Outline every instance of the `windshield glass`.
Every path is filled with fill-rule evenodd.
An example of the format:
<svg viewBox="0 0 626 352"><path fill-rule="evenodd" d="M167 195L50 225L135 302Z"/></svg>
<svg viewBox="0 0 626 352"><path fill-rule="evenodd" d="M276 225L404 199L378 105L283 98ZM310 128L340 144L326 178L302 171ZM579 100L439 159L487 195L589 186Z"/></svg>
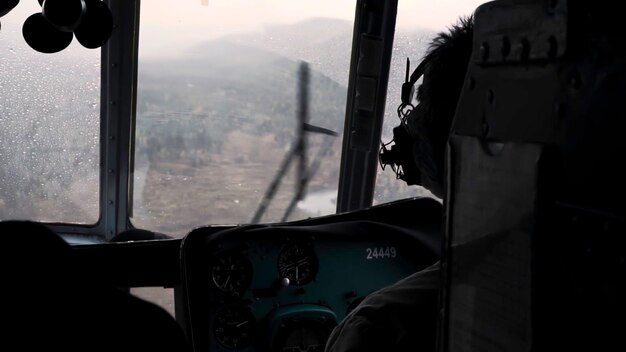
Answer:
<svg viewBox="0 0 626 352"><path fill-rule="evenodd" d="M187 1L150 0L141 3L139 61L133 204L132 221L135 226L180 237L196 227L211 224L230 224L290 220L335 213L341 151L341 137L344 119L355 3L351 1L323 0ZM306 151L288 159L298 140L299 93L304 86L308 92L308 123L324 129L305 133ZM299 155L306 155L306 175L310 176L302 199L297 201ZM308 63L308 79L301 79L302 62ZM275 194L269 192L274 182L277 186Z"/></svg>
<svg viewBox="0 0 626 352"><path fill-rule="evenodd" d="M57 54L41 54L30 48L22 38L22 24L31 14L42 11L37 1L21 2L14 10L1 19L2 25L0 32L0 220L16 219L83 224L95 224L99 217L99 207L100 71L100 50L87 50L74 40L70 47Z"/></svg>

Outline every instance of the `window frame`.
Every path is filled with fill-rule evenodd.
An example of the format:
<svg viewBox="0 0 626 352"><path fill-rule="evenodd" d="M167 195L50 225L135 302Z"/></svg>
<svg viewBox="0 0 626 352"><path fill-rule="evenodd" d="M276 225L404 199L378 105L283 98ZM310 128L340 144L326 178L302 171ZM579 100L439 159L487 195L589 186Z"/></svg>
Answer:
<svg viewBox="0 0 626 352"><path fill-rule="evenodd" d="M349 78L345 123L344 129L337 204L337 213L366 208L373 204L378 164L378 157L385 113L385 106L395 30L398 0L358 0L356 9ZM357 100L360 95L371 101L371 104Z"/></svg>
<svg viewBox="0 0 626 352"><path fill-rule="evenodd" d="M84 242L95 243L108 241L118 233L131 228L129 217L129 203L131 205L133 164L133 148L135 113L139 16L140 0L105 0L113 15L114 25L111 37L101 49L101 69L100 130L99 220L93 225L50 223L49 227L72 242L79 238Z"/></svg>

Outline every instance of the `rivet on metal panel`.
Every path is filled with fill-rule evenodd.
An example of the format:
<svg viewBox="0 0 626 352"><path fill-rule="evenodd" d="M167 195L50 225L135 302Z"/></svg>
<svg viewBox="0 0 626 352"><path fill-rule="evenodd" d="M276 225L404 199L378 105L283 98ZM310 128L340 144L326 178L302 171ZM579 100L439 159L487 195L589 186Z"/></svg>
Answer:
<svg viewBox="0 0 626 352"><path fill-rule="evenodd" d="M558 50L558 43L555 37L554 36L550 36L548 40L548 50L547 54L549 59L553 59L556 57Z"/></svg>
<svg viewBox="0 0 626 352"><path fill-rule="evenodd" d="M485 143L484 144L485 148L488 154L492 156L497 156L501 154L504 151L505 147L505 143L499 142L487 142Z"/></svg>
<svg viewBox="0 0 626 352"><path fill-rule="evenodd" d="M485 117L483 117L483 122L482 120L481 128L483 136L483 137L487 137L489 135L490 129L489 123L487 122Z"/></svg>
<svg viewBox="0 0 626 352"><path fill-rule="evenodd" d="M483 62L487 61L489 57L489 45L485 42L483 42L480 47L480 57Z"/></svg>
<svg viewBox="0 0 626 352"><path fill-rule="evenodd" d="M549 5L551 9L557 8L556 7L558 4L558 0L550 0L550 1Z"/></svg>
<svg viewBox="0 0 626 352"><path fill-rule="evenodd" d="M482 124L482 130L483 136L487 136L489 133L489 128L490 130L489 124L485 121L483 121Z"/></svg>
<svg viewBox="0 0 626 352"><path fill-rule="evenodd" d="M558 102L554 104L554 116L559 120L563 120L565 117L565 108L563 103L558 103Z"/></svg>
<svg viewBox="0 0 626 352"><path fill-rule="evenodd" d="M501 45L501 51L502 59L506 59L509 54L510 54L511 46L508 37L503 37Z"/></svg>
<svg viewBox="0 0 626 352"><path fill-rule="evenodd" d="M575 71L570 74L569 81L570 86L575 89L579 89L582 83L581 77L580 76L578 72Z"/></svg>
<svg viewBox="0 0 626 352"><path fill-rule="evenodd" d="M518 44L517 53L518 51L519 57L522 61L528 60L530 56L530 45L529 41L525 38L522 38Z"/></svg>

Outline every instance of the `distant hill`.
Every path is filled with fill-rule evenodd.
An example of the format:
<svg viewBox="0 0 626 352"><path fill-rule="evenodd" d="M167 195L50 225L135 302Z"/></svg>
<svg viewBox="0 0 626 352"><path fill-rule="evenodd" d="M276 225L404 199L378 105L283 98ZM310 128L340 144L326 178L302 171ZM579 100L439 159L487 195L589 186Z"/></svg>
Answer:
<svg viewBox="0 0 626 352"><path fill-rule="evenodd" d="M294 24L273 26L255 34L233 35L205 42L189 51L184 59L141 60L139 64L137 149L152 153L171 152L167 159L178 159L183 150L197 149L199 153L218 153L233 131L255 136L269 135L276 141L276 147L287 148L293 141L295 131L299 59L309 62L311 69L310 100L310 122L341 133L344 123L353 23L343 20L315 18ZM416 30L396 33L389 83L386 116L391 121L384 125L383 140L391 140L391 129L397 125L395 113L400 97L400 89L405 77L405 60L409 56L415 68L424 54L426 43L434 35L431 31Z"/></svg>
<svg viewBox="0 0 626 352"><path fill-rule="evenodd" d="M324 18L313 18L296 24L270 26L260 33L244 35L235 35L224 38L225 40L275 53L280 56L294 60L304 60L311 63L312 67L342 85L347 86L352 45L353 25L352 21ZM401 86L405 78L406 57L412 61L411 70L417 66L425 53L428 41L436 34L432 30L422 29L411 30L400 30L395 33L391 67L388 86L386 114L386 119L394 119L400 100ZM385 125L384 134L386 138L391 136L391 129L396 126Z"/></svg>
<svg viewBox="0 0 626 352"><path fill-rule="evenodd" d="M224 39L232 42L272 52L293 60L304 60L310 63L315 68L334 80L343 84L347 84L352 45L353 27L353 22L344 20L327 18L312 18L295 24L270 26L260 33L228 36ZM394 61L403 61L407 57L416 62L420 59L424 50L426 41L435 34L431 30L421 29L408 30L402 30L395 33ZM392 63L392 70L396 66Z"/></svg>
<svg viewBox="0 0 626 352"><path fill-rule="evenodd" d="M203 147L220 148L229 133L236 130L254 135L273 134L278 143L286 146L291 143L295 131L299 62L277 54L222 39L208 42L196 48L184 59L177 59L142 61L139 66L138 103L138 132L143 133L145 138L155 137L161 140L173 139L182 134L186 140L203 140ZM345 111L346 87L312 68L310 72L310 122L341 133Z"/></svg>
<svg viewBox="0 0 626 352"><path fill-rule="evenodd" d="M343 20L324 18L314 18L308 20L288 25L279 25L267 27L261 34L254 34L231 36L227 38L228 40L252 47L267 50L292 60L303 60L309 62L313 67L332 79L347 86L353 27L353 22Z"/></svg>
<svg viewBox="0 0 626 352"><path fill-rule="evenodd" d="M316 18L291 25L273 26L255 34L233 35L205 42L189 51L184 59L140 61L139 68L137 138L137 166L145 175L140 178L144 190L135 196L137 221L145 221L146 225L161 224L163 233L177 233L201 224L249 219L287 150L294 140L297 104L298 70L299 60L308 61L311 69L310 100L310 123L342 132L344 122L353 29L350 21ZM390 74L383 140L390 141L392 128L399 124L395 114L400 98L400 89L405 77L406 58L410 57L413 69L417 66L433 33L429 31L415 30L396 33ZM337 139L331 154L324 157L316 179L310 184L310 191L332 193L338 183L340 152ZM417 191L403 189L398 193L398 182L392 173L385 173L377 182L377 201L392 200L402 195L414 195ZM282 188L283 198L274 202L266 219L278 220L292 195L293 183ZM310 158L326 142L313 137L310 141ZM163 202L187 193L184 203ZM172 178L180 174L183 181L173 182ZM170 209L173 204L182 207L180 211ZM293 175L285 179L287 183L295 181ZM184 182L195 185L190 190Z"/></svg>
<svg viewBox="0 0 626 352"><path fill-rule="evenodd" d="M206 89L205 101L211 101L217 116L232 115L233 111L223 111L220 106L235 107L242 102L263 101L273 102L256 108L266 117L279 120L281 125L292 130L295 100L297 61L306 60L312 68L312 121L333 129L342 129L352 43L353 23L349 21L324 18L314 18L294 24L272 26L259 33L234 35L207 42L191 50L185 61L155 62L141 62L139 76L145 78L169 75L185 76L202 81L203 77L213 80L212 89ZM406 57L411 59L413 69L418 65L425 52L427 43L434 34L431 30L410 30L396 32L389 80L386 111L387 119L394 119L396 108L400 101L401 87L405 77ZM390 138L392 129L395 125L385 124L384 138Z"/></svg>

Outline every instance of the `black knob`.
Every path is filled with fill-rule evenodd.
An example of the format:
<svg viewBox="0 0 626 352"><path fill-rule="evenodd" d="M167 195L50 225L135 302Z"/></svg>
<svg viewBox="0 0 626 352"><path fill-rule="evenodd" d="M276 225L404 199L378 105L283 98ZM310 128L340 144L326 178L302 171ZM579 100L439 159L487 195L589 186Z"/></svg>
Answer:
<svg viewBox="0 0 626 352"><path fill-rule="evenodd" d="M67 32L71 32L79 26L83 19L86 11L85 1L81 0L44 0L42 7L42 14L47 20L59 30Z"/></svg>
<svg viewBox="0 0 626 352"><path fill-rule="evenodd" d="M12 10L19 2L19 0L0 0L0 17L4 16L6 14Z"/></svg>
<svg viewBox="0 0 626 352"><path fill-rule="evenodd" d="M86 6L86 12L82 22L75 30L74 33L78 41L86 48L95 49L105 44L111 35L113 28L113 17L111 12L107 5L103 1L97 0L83 0Z"/></svg>
<svg viewBox="0 0 626 352"><path fill-rule="evenodd" d="M22 29L23 36L28 45L35 50L44 53L56 53L66 48L71 43L73 36L71 32L62 32L45 19L41 13L36 13L27 18Z"/></svg>

